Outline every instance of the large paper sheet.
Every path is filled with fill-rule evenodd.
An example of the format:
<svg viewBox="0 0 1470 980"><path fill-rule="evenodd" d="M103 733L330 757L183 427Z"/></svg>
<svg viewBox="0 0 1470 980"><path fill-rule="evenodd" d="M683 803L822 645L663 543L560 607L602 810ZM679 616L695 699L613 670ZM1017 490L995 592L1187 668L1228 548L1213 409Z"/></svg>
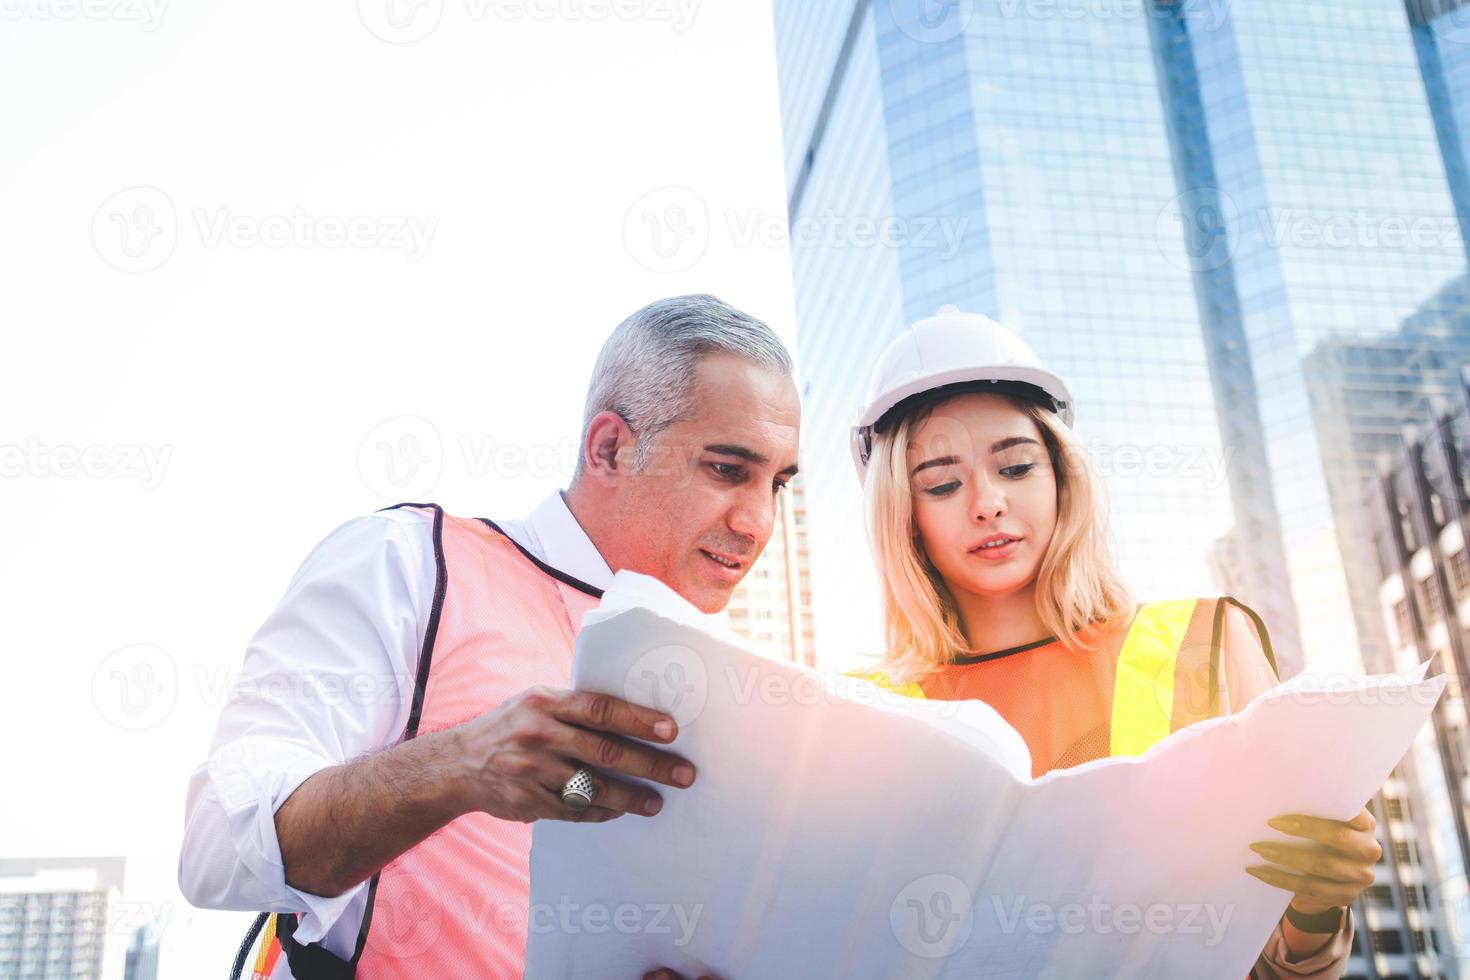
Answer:
<svg viewBox="0 0 1470 980"><path fill-rule="evenodd" d="M898 698L862 682L840 681L758 655L654 579L620 572L600 607L586 618L576 649L572 685L668 710L681 724L674 750L696 762L700 776L691 790L661 787L665 808L654 818L627 816L600 826L544 821L534 825L527 978L637 977L657 966L723 978L1244 977L1290 900L1242 870L1261 861L1247 844L1278 837L1266 819L1294 811L1347 820L1370 798L1405 752L1444 687L1444 677L1425 679L1427 664L1407 673L1332 682L1306 675L1257 698L1243 712L1176 732L1139 758L1101 760L1034 779L1022 737L982 702L931 702Z"/></svg>

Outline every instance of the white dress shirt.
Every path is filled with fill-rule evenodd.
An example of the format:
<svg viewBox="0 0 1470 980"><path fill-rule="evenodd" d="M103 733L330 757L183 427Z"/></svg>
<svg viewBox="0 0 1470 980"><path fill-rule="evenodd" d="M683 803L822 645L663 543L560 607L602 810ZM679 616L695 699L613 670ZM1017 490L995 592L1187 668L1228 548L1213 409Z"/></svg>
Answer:
<svg viewBox="0 0 1470 980"><path fill-rule="evenodd" d="M191 774L179 868L180 890L192 904L209 908L304 913L295 937L302 943L319 942L345 960L353 954L366 903L367 881L334 898L312 895L287 885L273 818L278 807L312 774L395 744L404 730L412 698L416 666L436 585L431 513L402 507L354 519L334 530L305 559L282 599L247 646L242 672L218 723L208 759ZM556 491L523 520L495 522L521 546L549 565L601 590L609 586L613 573ZM291 977L283 956L273 977Z"/></svg>

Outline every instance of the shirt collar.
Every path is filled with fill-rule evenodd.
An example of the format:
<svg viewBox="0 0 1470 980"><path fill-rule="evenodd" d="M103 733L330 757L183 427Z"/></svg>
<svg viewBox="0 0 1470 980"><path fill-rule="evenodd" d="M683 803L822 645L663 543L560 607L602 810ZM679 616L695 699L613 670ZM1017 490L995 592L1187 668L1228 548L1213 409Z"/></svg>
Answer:
<svg viewBox="0 0 1470 980"><path fill-rule="evenodd" d="M540 557L549 565L596 588L605 590L611 586L613 572L568 507L562 491L558 490L549 495L527 516L526 523L541 551Z"/></svg>

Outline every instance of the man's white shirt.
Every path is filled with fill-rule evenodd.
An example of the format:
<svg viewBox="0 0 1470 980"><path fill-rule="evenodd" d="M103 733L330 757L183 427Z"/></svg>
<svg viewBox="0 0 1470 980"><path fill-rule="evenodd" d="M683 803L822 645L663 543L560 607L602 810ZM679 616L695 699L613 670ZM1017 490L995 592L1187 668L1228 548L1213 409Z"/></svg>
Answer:
<svg viewBox="0 0 1470 980"><path fill-rule="evenodd" d="M353 954L366 904L367 881L336 897L316 896L293 888L285 882L274 813L298 786L315 773L395 744L407 724L420 648L436 586L431 513L401 507L354 519L333 530L305 559L280 602L250 641L233 697L222 712L207 760L191 774L179 871L180 890L191 903L205 907L304 913L295 937L302 943L319 942L345 960ZM511 538L543 562L594 587L606 590L613 573L556 491L523 520L495 521ZM273 976L290 977L283 958Z"/></svg>

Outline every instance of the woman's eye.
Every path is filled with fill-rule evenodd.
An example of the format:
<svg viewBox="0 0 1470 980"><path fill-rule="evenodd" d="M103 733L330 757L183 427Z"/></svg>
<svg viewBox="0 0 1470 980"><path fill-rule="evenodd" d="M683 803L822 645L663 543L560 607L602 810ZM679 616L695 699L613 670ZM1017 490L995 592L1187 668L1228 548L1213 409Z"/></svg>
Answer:
<svg viewBox="0 0 1470 980"><path fill-rule="evenodd" d="M1035 464L1031 463L1026 463L1002 468L999 472L1003 475L1012 478L1019 478L1025 476L1028 472L1034 468Z"/></svg>
<svg viewBox="0 0 1470 980"><path fill-rule="evenodd" d="M952 492L960 486L959 481L952 481L947 483L925 488L923 492L931 496L942 496Z"/></svg>

